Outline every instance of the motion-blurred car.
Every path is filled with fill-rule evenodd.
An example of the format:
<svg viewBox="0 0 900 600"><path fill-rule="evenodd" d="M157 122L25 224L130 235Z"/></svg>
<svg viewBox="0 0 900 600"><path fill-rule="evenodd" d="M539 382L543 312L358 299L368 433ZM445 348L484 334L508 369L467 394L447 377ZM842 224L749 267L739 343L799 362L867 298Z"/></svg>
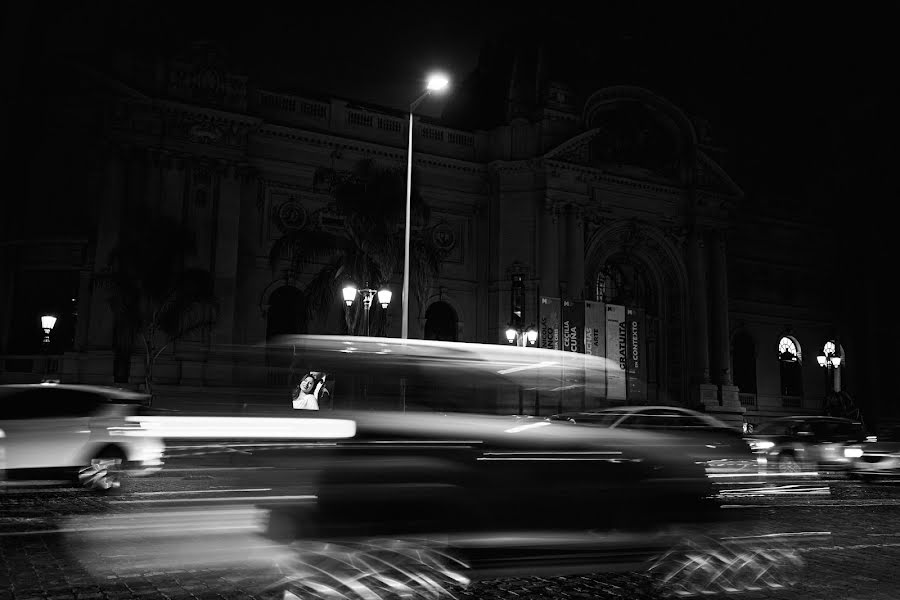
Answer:
<svg viewBox="0 0 900 600"><path fill-rule="evenodd" d="M866 433L861 423L845 418L821 416L788 416L774 419L756 428L753 433L746 436L748 442L759 458L759 462L766 470L787 473L810 471L848 471L851 466L851 458L846 455L845 449L866 440Z"/></svg>
<svg viewBox="0 0 900 600"><path fill-rule="evenodd" d="M278 344L299 356L305 370L314 368L333 373L335 410L322 410L315 416L351 420L357 429L351 439L332 441L316 449L322 467L316 482L316 505L286 503L271 510L267 534L276 540L300 544L333 540L333 552L346 556L363 540L379 539L384 548L399 540L442 540L440 547L468 564L468 572L524 572L541 563L592 570L628 570L665 549L666 533L719 517L712 486L703 468L684 454L673 453L668 435L624 428L595 430L539 418L509 418L541 401L556 405L562 388L570 395L590 392L590 373L603 373L605 359L582 354L578 361L558 351L475 344L377 338L340 338L329 336L291 336L269 344L268 351ZM347 563L335 555L329 569L343 569ZM552 544L545 533L554 531ZM302 419L316 418L304 411Z"/></svg>
<svg viewBox="0 0 900 600"><path fill-rule="evenodd" d="M669 406L621 406L587 412L570 412L553 415L548 420L566 422L578 425L615 429L635 429L664 434L670 434L674 449L705 463L710 472L739 472L756 468L756 459L748 443L743 439L741 431L708 414L686 408Z"/></svg>
<svg viewBox="0 0 900 600"><path fill-rule="evenodd" d="M138 475L158 470L162 465L164 445L162 440L144 434L139 424L128 422L127 417L137 415L146 399L144 395L110 387L45 383L41 384L0 385L0 428L4 433L6 478L11 479L71 479L90 489L101 491L116 490L120 485L122 471Z"/></svg>
<svg viewBox="0 0 900 600"><path fill-rule="evenodd" d="M900 477L900 426L895 426L880 432L874 441L866 441L861 444L845 447L845 455L850 459L851 465L849 469L851 475L865 480Z"/></svg>

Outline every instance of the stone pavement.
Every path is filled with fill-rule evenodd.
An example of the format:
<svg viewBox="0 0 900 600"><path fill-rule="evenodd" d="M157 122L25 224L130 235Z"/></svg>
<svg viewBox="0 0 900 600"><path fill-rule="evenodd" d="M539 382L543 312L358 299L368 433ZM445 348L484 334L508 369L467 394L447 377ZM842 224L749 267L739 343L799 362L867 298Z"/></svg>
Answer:
<svg viewBox="0 0 900 600"><path fill-rule="evenodd" d="M123 551L114 544L108 548L80 547L65 529L89 528L111 515L140 516L168 505L159 488L193 499L228 486L221 477L170 475L144 479L127 496L105 498L72 489L16 490L0 491L0 598L12 600L72 600L84 598L118 600L158 598L181 599L282 599L282 589L271 587L284 573L277 565L244 564L200 567L189 563L180 568L124 570L114 557ZM740 519L722 522L700 533L717 539L790 533L802 535L786 538L804 564L795 574L797 583L783 589L708 594L703 597L792 600L899 600L900 592L900 497L889 488L867 488L859 484L831 485L835 493L826 497L799 497L738 501L730 511ZM471 600L549 598L650 599L664 596L652 588L652 581L643 573L516 577L479 582L453 590L457 598ZM131 542L148 550L153 547L136 532ZM97 558L107 561L107 570L85 567ZM132 532L125 530L122 537L109 537L112 541L128 539Z"/></svg>

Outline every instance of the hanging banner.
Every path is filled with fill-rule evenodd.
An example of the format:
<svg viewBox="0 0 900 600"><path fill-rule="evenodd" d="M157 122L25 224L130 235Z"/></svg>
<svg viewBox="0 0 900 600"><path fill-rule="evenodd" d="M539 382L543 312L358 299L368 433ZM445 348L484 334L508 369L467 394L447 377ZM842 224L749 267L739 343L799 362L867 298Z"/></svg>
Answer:
<svg viewBox="0 0 900 600"><path fill-rule="evenodd" d="M565 300L562 303L562 350L570 352L585 353L584 346L584 333L583 335L585 315L583 302L576 302Z"/></svg>
<svg viewBox="0 0 900 600"><path fill-rule="evenodd" d="M643 349L645 342L643 310L638 308L626 308L626 317L627 348L626 361L627 399L630 404L642 404L646 402L646 366L643 354Z"/></svg>
<svg viewBox="0 0 900 600"><path fill-rule="evenodd" d="M542 296L540 299L539 314L539 334L538 347L548 349L560 350L560 298L555 298Z"/></svg>
<svg viewBox="0 0 900 600"><path fill-rule="evenodd" d="M606 347L607 367L607 399L612 400L626 400L626 363L627 343L625 313L625 307L621 305L606 304Z"/></svg>
<svg viewBox="0 0 900 600"><path fill-rule="evenodd" d="M602 302L584 301L584 348L585 354L598 357L605 357L606 353L605 320L605 306ZM606 396L606 370L602 369L597 371L591 370L586 373L586 395L589 401L588 408L599 408Z"/></svg>
<svg viewBox="0 0 900 600"><path fill-rule="evenodd" d="M584 301L584 353L595 356L604 357L606 353L605 326L604 304L600 302Z"/></svg>

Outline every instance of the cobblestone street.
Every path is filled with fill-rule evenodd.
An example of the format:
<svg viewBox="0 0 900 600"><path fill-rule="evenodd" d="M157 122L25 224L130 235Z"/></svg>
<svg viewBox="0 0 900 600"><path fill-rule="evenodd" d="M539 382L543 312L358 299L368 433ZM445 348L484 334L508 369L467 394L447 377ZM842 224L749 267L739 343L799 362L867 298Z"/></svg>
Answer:
<svg viewBox="0 0 900 600"><path fill-rule="evenodd" d="M221 538L236 554L228 562L204 564L189 560L181 569L175 565L154 569L143 567L134 557L156 553L158 541L132 525L157 518L160 509L201 505L209 515L220 509L216 500L238 500L246 506L266 500L255 489L232 489L223 477L169 476L143 479L126 494L109 499L66 488L8 488L0 497L0 592L10 600L49 599L214 598L282 598L283 589L271 586L283 576L277 560L268 560L273 546L262 538ZM795 495L739 501L726 510L740 519L726 520L702 534L715 539L766 537L780 533L803 562L793 585L736 593L719 592L704 597L723 597L797 599L896 600L899 576L894 567L900 563L900 491L890 484L864 485L855 482L829 481L829 493L812 496ZM559 576L518 577L478 581L453 590L456 597L473 599L544 598L658 598L667 595L653 589L653 580L644 573L602 573ZM114 534L117 526L123 530L109 547L80 543L82 533L102 529L101 534ZM115 516L123 525L109 526Z"/></svg>

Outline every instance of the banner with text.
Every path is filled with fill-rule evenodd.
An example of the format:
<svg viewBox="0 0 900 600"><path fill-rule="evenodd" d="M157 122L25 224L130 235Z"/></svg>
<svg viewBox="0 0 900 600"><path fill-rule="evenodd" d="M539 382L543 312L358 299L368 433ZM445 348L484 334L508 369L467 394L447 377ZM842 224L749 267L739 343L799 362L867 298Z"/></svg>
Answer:
<svg viewBox="0 0 900 600"><path fill-rule="evenodd" d="M584 301L584 348L585 354L598 357L605 357L606 353L605 320L605 306L602 302ZM599 402L606 398L606 373L605 369L599 372L589 371L586 375L586 382L587 398L595 400L594 405L589 405L588 408L600 407Z"/></svg>
<svg viewBox="0 0 900 600"><path fill-rule="evenodd" d="M626 356L627 350L626 335L625 306L620 305L606 304L606 347L607 367L607 399L612 400L626 400Z"/></svg>
<svg viewBox="0 0 900 600"><path fill-rule="evenodd" d="M575 302L567 300L562 300L562 350L570 352L584 353L584 337L583 333L585 317L584 306L584 302Z"/></svg>
<svg viewBox="0 0 900 600"><path fill-rule="evenodd" d="M626 359L627 399L631 404L640 404L646 402L646 366L643 354L644 336L644 319L643 310L638 308L626 308L626 317L627 350Z"/></svg>
<svg viewBox="0 0 900 600"><path fill-rule="evenodd" d="M538 347L548 349L560 349L560 298L547 297L543 296L540 298L539 315L539 334Z"/></svg>

